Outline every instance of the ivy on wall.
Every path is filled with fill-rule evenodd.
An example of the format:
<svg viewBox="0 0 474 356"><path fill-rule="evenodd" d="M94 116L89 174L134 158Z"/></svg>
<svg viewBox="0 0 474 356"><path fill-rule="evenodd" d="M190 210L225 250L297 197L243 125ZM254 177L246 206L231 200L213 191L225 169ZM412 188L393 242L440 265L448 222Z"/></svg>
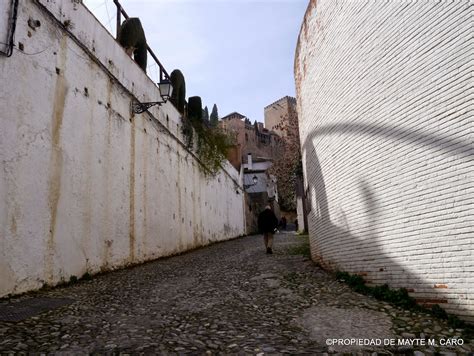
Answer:
<svg viewBox="0 0 474 356"><path fill-rule="evenodd" d="M183 118L182 132L186 146L191 150L194 151L205 168L201 170L205 175L213 176L218 173L227 157L227 152L234 142L234 138L228 135L217 127L209 127L203 119L202 101L200 97L196 96L188 98L187 114Z"/></svg>

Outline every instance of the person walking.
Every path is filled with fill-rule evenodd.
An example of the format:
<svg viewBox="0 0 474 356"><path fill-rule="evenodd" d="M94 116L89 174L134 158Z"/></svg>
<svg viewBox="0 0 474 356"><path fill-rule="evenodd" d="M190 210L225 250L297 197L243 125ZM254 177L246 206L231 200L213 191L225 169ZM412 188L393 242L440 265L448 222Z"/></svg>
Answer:
<svg viewBox="0 0 474 356"><path fill-rule="evenodd" d="M272 248L273 238L273 234L276 229L278 225L278 220L274 213L269 205L267 205L264 210L259 214L258 219L258 224L259 232L264 235L264 241L266 249L266 254L273 254Z"/></svg>

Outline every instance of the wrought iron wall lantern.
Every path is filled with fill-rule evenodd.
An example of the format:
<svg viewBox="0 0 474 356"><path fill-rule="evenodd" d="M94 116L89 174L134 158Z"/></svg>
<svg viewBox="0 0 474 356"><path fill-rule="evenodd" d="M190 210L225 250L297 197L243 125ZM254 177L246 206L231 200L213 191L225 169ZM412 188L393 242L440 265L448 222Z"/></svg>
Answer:
<svg viewBox="0 0 474 356"><path fill-rule="evenodd" d="M142 113L147 110L151 107L156 105L160 105L164 103L170 98L172 94L173 88L169 79L164 79L158 84L160 95L162 100L153 102L145 102L141 103L136 101L132 101L132 112L136 114Z"/></svg>
<svg viewBox="0 0 474 356"><path fill-rule="evenodd" d="M253 183L254 184L245 184L243 185L244 189L248 189L249 187L254 186L258 183L258 178L255 174L252 179Z"/></svg>

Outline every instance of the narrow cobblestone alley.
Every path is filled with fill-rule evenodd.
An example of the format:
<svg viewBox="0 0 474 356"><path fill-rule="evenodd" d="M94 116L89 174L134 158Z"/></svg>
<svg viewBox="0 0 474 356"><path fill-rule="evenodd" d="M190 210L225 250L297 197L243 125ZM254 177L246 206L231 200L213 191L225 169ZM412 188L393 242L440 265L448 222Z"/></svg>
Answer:
<svg viewBox="0 0 474 356"><path fill-rule="evenodd" d="M451 330L441 322L420 314L413 314L356 293L319 268L306 257L294 254L291 248L302 243L302 238L290 233L276 235L275 251L273 255L265 255L261 236L251 236L213 245L181 255L106 274L65 287L42 291L1 302L3 307L8 303L22 303L33 298L64 298L72 300L69 304L17 322L0 322L0 350L4 352L67 352L71 354L102 353L191 354L313 354L333 352L377 351L381 354L406 353L420 355L444 351L444 355L471 352L467 339L462 347L453 347L451 352L438 346L381 348L337 346L326 346L326 338L354 338L377 339L432 337L460 338L460 330Z"/></svg>

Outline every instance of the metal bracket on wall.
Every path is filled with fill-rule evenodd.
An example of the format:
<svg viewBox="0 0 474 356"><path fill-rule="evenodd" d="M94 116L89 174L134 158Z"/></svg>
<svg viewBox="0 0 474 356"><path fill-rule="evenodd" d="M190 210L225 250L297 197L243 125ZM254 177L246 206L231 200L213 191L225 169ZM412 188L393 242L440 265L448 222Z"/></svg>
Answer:
<svg viewBox="0 0 474 356"><path fill-rule="evenodd" d="M132 101L131 104L131 109L134 114L138 114L142 113L146 111L151 107L157 105L162 106L160 105L164 103L164 101L160 102L147 102L141 103L137 101Z"/></svg>

